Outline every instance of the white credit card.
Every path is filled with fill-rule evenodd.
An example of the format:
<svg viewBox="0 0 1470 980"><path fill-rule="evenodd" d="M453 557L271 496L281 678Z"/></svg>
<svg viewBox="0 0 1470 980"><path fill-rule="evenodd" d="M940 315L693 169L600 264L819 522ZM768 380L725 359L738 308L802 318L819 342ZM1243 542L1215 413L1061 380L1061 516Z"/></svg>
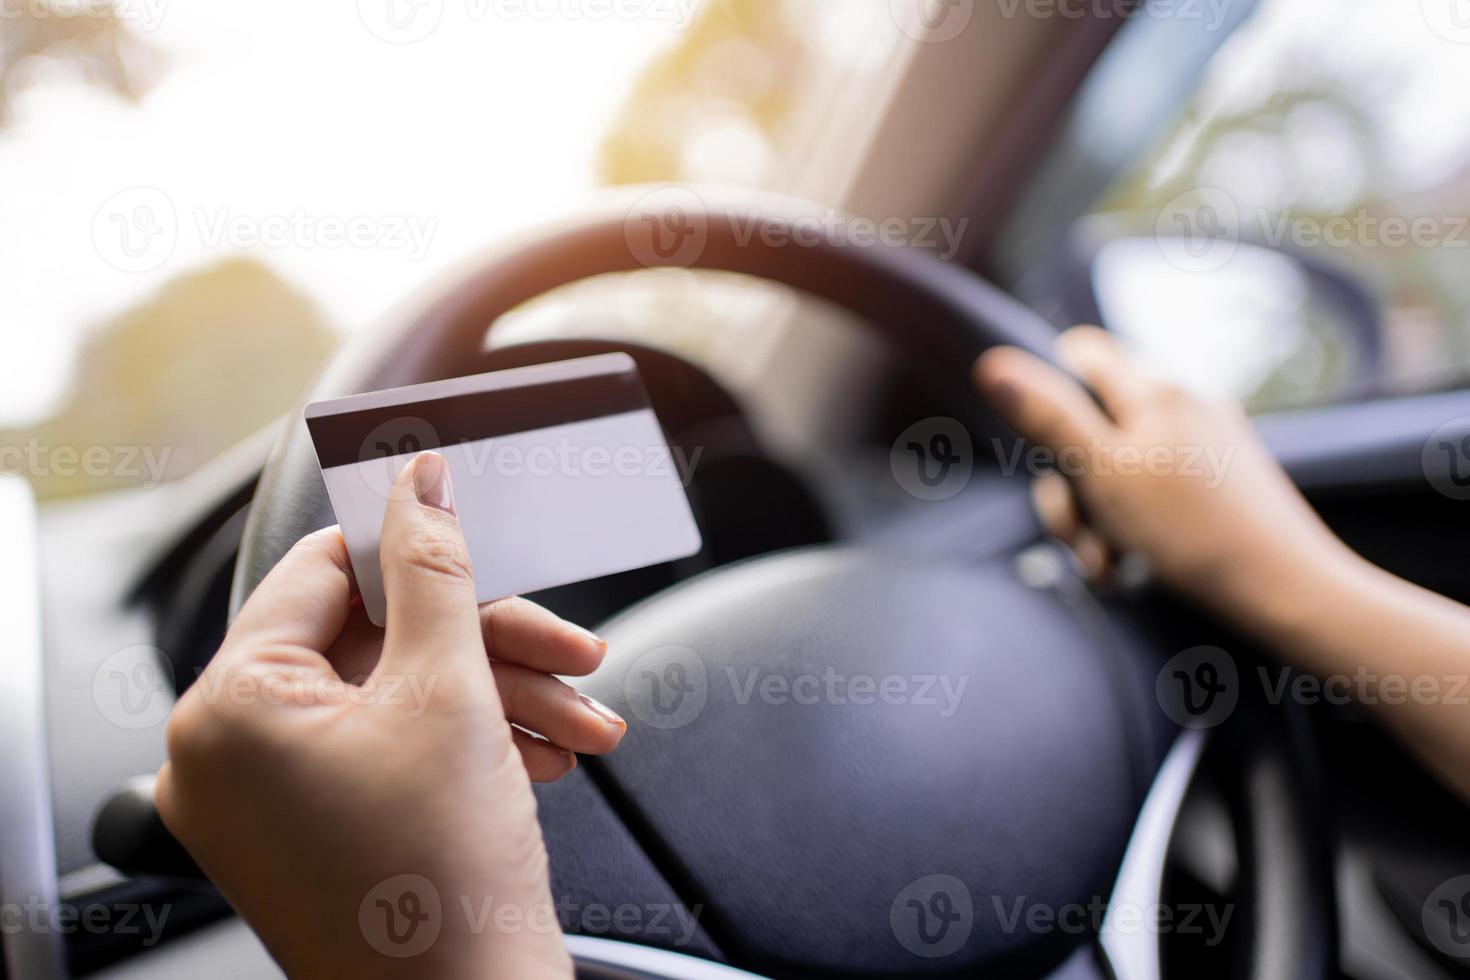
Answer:
<svg viewBox="0 0 1470 980"><path fill-rule="evenodd" d="M387 614L378 549L388 496L394 478L416 453L433 448L444 456L450 469L455 507L469 548L478 597L483 602L686 557L700 550L701 539L685 493L685 481L650 404L633 358L623 353L611 353L333 399L307 405L304 415L370 620L381 627Z"/></svg>

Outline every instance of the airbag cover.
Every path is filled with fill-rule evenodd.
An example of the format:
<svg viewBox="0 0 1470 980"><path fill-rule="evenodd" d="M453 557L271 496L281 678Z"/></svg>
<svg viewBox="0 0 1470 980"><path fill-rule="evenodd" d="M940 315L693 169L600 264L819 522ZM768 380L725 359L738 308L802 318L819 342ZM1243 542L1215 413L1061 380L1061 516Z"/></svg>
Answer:
<svg viewBox="0 0 1470 980"><path fill-rule="evenodd" d="M1061 961L1085 937L1078 908L1107 896L1139 805L1140 727L1119 697L1118 661L1099 654L1101 641L1056 594L1017 582L1007 563L949 564L850 548L787 553L717 570L643 603L605 626L610 658L585 688L629 719L629 736L596 772L610 801L731 961L774 975L964 973L1033 973ZM1142 673L1123 682L1152 690ZM1044 915L1072 914L1065 928Z"/></svg>

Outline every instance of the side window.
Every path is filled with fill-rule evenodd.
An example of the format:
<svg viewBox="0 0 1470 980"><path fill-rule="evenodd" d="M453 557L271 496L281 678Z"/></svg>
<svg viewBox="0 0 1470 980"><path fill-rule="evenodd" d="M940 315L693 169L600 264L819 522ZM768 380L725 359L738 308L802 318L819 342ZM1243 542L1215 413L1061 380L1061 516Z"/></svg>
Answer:
<svg viewBox="0 0 1470 980"><path fill-rule="evenodd" d="M1008 253L1013 287L1059 320L1095 318L1128 337L1158 369L1199 389L1237 395L1255 409L1458 385L1470 377L1470 98L1470 5L1461 0L1259 0L1235 22L1145 12L1128 24L1088 81L1042 172L1012 216L996 254ZM1159 95L1159 89L1187 93L1176 105Z"/></svg>

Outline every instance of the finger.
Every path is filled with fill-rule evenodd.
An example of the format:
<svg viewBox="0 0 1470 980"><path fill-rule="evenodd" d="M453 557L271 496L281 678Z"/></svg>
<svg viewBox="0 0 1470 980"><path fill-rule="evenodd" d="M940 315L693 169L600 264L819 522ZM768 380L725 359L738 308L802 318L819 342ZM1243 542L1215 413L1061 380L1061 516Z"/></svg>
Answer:
<svg viewBox="0 0 1470 980"><path fill-rule="evenodd" d="M1101 536L1089 528L1081 526L1070 541L1069 546L1076 560L1079 572L1090 582L1101 585L1110 581L1114 565L1112 551Z"/></svg>
<svg viewBox="0 0 1470 980"><path fill-rule="evenodd" d="M518 596L487 603L479 609L487 651L493 659L522 665L542 672L581 677L591 673L601 664L607 649L605 641L583 628L565 620L537 604Z"/></svg>
<svg viewBox="0 0 1470 980"><path fill-rule="evenodd" d="M1047 532L1067 546L1072 553L1080 574L1095 584L1103 584L1111 578L1114 565L1113 553L1103 537L1083 522L1076 496L1070 481L1053 471L1035 478L1030 485L1033 506Z"/></svg>
<svg viewBox="0 0 1470 980"><path fill-rule="evenodd" d="M354 602L345 623L334 644L323 652L338 675L345 681L352 684L363 684L372 675L381 657L384 635L383 630L371 622L361 602Z"/></svg>
<svg viewBox="0 0 1470 980"><path fill-rule="evenodd" d="M560 747L587 754L603 754L615 748L627 728L626 723L609 709L550 675L514 664L492 662L491 666L507 719L514 724L543 736Z"/></svg>
<svg viewBox="0 0 1470 980"><path fill-rule="evenodd" d="M155 779L154 792L154 801L155 809L166 826L173 830L176 825L176 806L174 792L172 765L171 761L165 761L160 768Z"/></svg>
<svg viewBox="0 0 1470 980"><path fill-rule="evenodd" d="M1044 528L1053 536L1066 543L1070 543L1081 526L1080 513L1072 487L1065 477L1055 471L1041 474L1032 480L1030 489L1033 507Z"/></svg>
<svg viewBox="0 0 1470 980"><path fill-rule="evenodd" d="M1086 447L1096 440L1105 440L1113 434L1112 424L1079 384L1060 370L1029 353L1013 347L997 347L986 351L977 361L974 370L977 385L1004 420L1023 436L1057 453L1072 447Z"/></svg>
<svg viewBox="0 0 1470 980"><path fill-rule="evenodd" d="M485 654L469 554L454 508L449 463L437 452L422 452L408 463L395 480L387 503L380 548L382 575L387 603L385 640L379 670L419 671L457 667L483 669Z"/></svg>
<svg viewBox="0 0 1470 980"><path fill-rule="evenodd" d="M289 646L324 651L338 635L347 619L351 602L351 570L346 548L340 529L334 526L314 532L297 542L259 584L239 612L229 631L229 639L248 638L248 642L224 645L229 649L268 650Z"/></svg>
<svg viewBox="0 0 1470 980"><path fill-rule="evenodd" d="M567 676L584 676L596 670L604 658L607 646L605 641L579 626L561 618L535 603L518 596L483 604L479 612L486 650L492 659L520 664L542 672ZM335 645L327 651L328 659L341 677L351 683L362 683L376 667L381 653L383 632L368 620L359 605L354 605Z"/></svg>
<svg viewBox="0 0 1470 980"><path fill-rule="evenodd" d="M519 751L524 765L532 782L554 782L576 767L575 754L518 728L512 728L512 740Z"/></svg>
<svg viewBox="0 0 1470 980"><path fill-rule="evenodd" d="M1137 365L1114 336L1101 328L1090 326L1078 326L1066 331L1057 340L1057 354L1062 364L1088 384L1095 391L1112 418L1123 424L1135 414L1155 386L1155 382L1140 371Z"/></svg>

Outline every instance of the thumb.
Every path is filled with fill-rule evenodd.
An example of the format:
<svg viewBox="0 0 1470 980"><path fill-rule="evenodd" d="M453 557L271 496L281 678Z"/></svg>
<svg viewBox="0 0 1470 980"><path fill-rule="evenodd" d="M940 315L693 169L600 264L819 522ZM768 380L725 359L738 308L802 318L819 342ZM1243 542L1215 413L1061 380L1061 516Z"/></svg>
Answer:
<svg viewBox="0 0 1470 980"><path fill-rule="evenodd" d="M1022 436L1058 453L1070 447L1086 447L1096 440L1106 440L1114 434L1114 426L1081 385L1062 371L1029 353L1013 347L997 347L986 351L975 364L975 380L982 393L1006 422Z"/></svg>
<svg viewBox="0 0 1470 980"><path fill-rule="evenodd" d="M472 664L484 666L486 655L479 619L470 556L455 512L450 471L445 457L435 452L422 452L407 463L394 482L387 505L380 547L380 560L387 603L386 634L381 664L394 664L394 669L417 671Z"/></svg>

